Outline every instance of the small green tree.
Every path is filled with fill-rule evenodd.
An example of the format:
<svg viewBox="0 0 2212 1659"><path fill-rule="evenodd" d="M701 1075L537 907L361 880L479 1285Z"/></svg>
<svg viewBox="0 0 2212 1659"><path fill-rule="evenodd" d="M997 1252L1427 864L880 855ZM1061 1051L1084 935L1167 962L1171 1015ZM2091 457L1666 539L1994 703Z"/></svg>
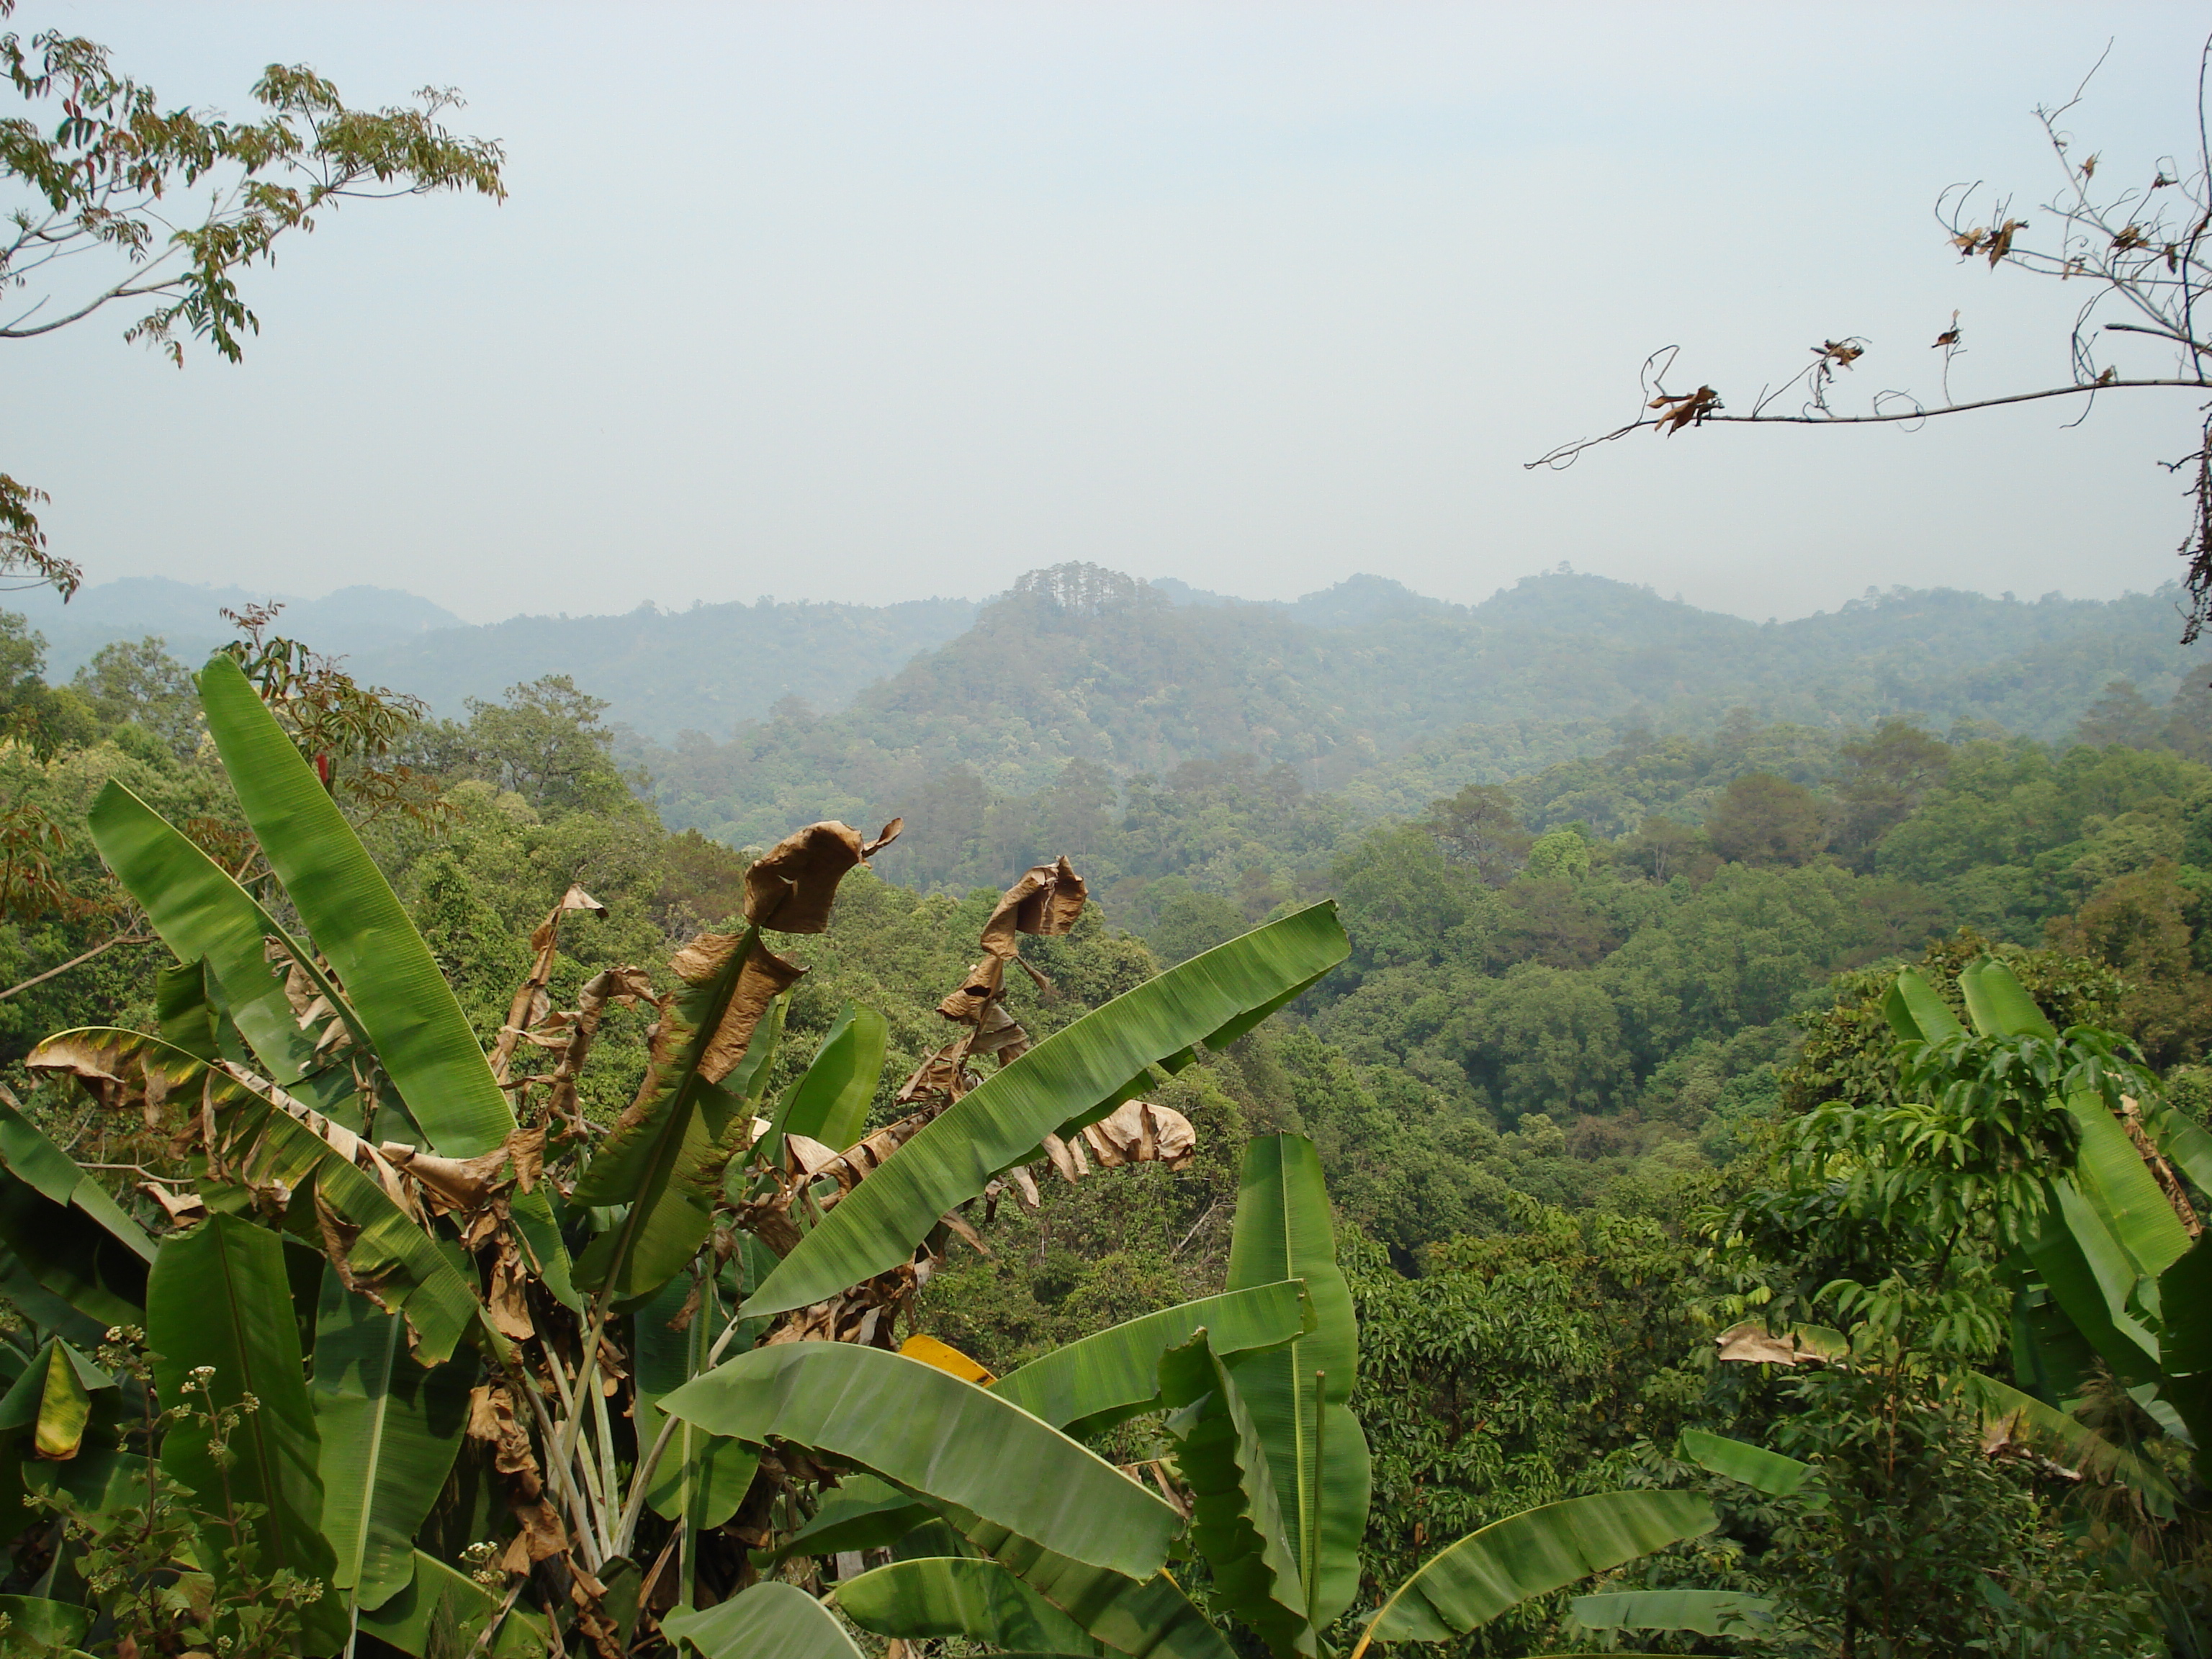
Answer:
<svg viewBox="0 0 2212 1659"><path fill-rule="evenodd" d="M181 367L185 338L201 338L234 363L260 323L239 289L241 273L273 259L276 242L348 200L458 190L503 198L499 145L449 132L440 118L461 101L452 89L425 88L413 106L371 111L347 106L335 85L303 65L267 65L252 89L265 116L242 122L161 105L155 90L117 70L106 46L50 28L26 38L0 34L0 70L33 112L0 118L0 173L21 198L0 234L0 289L20 301L0 316L0 341L38 338L118 307L133 313L124 337L159 348ZM73 593L82 577L78 564L51 551L35 510L47 500L42 490L0 473L0 574ZM185 190L199 191L206 207L179 210ZM14 14L16 0L0 0L0 19Z"/></svg>

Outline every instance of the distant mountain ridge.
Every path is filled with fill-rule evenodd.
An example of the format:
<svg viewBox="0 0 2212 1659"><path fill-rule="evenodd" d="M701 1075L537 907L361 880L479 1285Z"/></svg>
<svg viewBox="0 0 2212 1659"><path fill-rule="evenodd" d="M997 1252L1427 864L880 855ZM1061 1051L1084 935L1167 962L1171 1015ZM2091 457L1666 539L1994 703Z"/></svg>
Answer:
<svg viewBox="0 0 2212 1659"><path fill-rule="evenodd" d="M2200 661L2176 643L2179 624L2171 593L2027 603L1948 591L1878 592L1820 616L1764 624L1705 611L1630 584L1561 571L1528 578L1474 607L1427 599L1379 578L1358 579L1292 605L1243 602L1079 565L1031 574L980 611L969 631L919 655L834 714L789 707L742 724L726 742L697 732L671 745L639 746L667 821L742 845L770 838L798 814L872 822L938 788L1004 797L1036 791L1080 761L1107 778L1168 775L1184 763L1243 753L1289 771L1306 791L1349 791L1372 811L1409 811L1468 781L1492 781L1610 744L1625 724L1708 732L1739 707L1758 718L1839 730L1892 715L1915 715L1942 731L1966 720L2052 740L2069 732L2110 681L2124 678L2160 701ZM1334 627L1300 621L1299 613L1347 620Z"/></svg>
<svg viewBox="0 0 2212 1659"><path fill-rule="evenodd" d="M1975 720L2044 739L2064 737L2110 681L2124 678L2161 702L2198 660L2175 643L2180 621L2171 592L2098 601L2002 599L1948 590L1877 592L1822 615L1766 624L1703 610L1634 585L1560 569L1525 579L1474 606L1433 599L1368 574L1293 601L1247 601L1079 564L1031 573L990 602L945 598L884 605L760 601L594 617L524 617L476 627L413 595L364 586L287 605L280 628L344 658L357 676L425 697L441 714L552 672L610 702L629 756L650 769L665 817L742 846L815 817L888 817L926 787L1027 794L1080 760L1110 781L1239 754L1291 772L1302 789L1340 793L1363 814L1412 811L1468 781L1501 780L1607 745L1628 723L1698 733L1713 729L1733 710L1833 730L1910 714L1940 730ZM161 634L189 662L230 635L216 611L269 596L154 578L88 587L66 610L48 593L11 596L50 641L49 672L63 677L104 640Z"/></svg>
<svg viewBox="0 0 2212 1659"><path fill-rule="evenodd" d="M87 586L65 605L52 589L37 587L0 597L0 606L22 613L47 641L48 674L64 679L106 643L158 635L173 655L194 665L237 633L220 612L274 601L285 606L276 630L304 639L325 653L348 656L395 646L441 629L465 628L463 619L428 600L403 591L368 586L352 586L313 600L256 589L187 583L164 577L132 577Z"/></svg>
<svg viewBox="0 0 2212 1659"><path fill-rule="evenodd" d="M609 718L653 740L672 741L686 730L726 736L740 720L764 716L784 698L799 698L817 710L842 709L864 688L968 629L981 607L975 600L937 598L878 605L763 600L700 605L672 612L646 605L620 617L517 617L506 622L427 634L360 653L348 666L358 676L425 697L440 714L459 715L470 697L495 702L509 686L559 672L612 704Z"/></svg>

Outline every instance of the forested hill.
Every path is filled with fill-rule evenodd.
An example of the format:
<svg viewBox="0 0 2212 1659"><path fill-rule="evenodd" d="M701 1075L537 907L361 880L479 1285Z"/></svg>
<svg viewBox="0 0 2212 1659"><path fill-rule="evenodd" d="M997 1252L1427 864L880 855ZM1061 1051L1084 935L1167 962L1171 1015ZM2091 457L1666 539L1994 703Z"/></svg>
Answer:
<svg viewBox="0 0 2212 1659"><path fill-rule="evenodd" d="M672 743L642 742L631 753L651 771L665 820L740 846L772 840L799 812L873 821L933 795L1024 796L1051 784L1075 760L1119 782L1203 759L1250 755L1261 768L1284 766L1308 793L1344 793L1364 815L1407 812L1470 781L1499 781L1610 746L1626 726L1697 733L1715 730L1733 710L1836 732L1898 714L1942 729L1977 721L2046 740L2064 737L2111 681L2125 679L2162 702L2189 668L2170 594L2027 603L1948 591L1874 592L1832 613L1765 625L1698 609L1628 584L1562 570L1528 579L1475 607L1427 599L1380 578L1361 577L1292 605L1244 603L1074 564L1032 574L981 611L971 628L827 713L792 697L718 742L706 720Z"/></svg>
<svg viewBox="0 0 2212 1659"><path fill-rule="evenodd" d="M793 696L817 708L841 708L860 689L969 626L980 607L973 599L933 599L878 605L763 600L702 605L672 612L647 605L620 616L520 616L502 623L436 633L358 654L348 665L359 677L422 696L440 714L459 714L470 697L495 702L512 685L561 672L611 704L611 718L650 738L667 740L689 729L726 734L741 720L764 714L781 699Z"/></svg>

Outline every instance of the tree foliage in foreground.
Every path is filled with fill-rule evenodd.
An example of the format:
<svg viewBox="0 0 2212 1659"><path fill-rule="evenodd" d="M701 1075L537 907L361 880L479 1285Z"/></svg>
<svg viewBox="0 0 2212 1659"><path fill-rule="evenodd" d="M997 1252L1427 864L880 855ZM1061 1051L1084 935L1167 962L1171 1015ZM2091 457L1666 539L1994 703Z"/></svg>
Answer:
<svg viewBox="0 0 2212 1659"><path fill-rule="evenodd" d="M157 1031L86 1026L47 1039L27 1063L143 1127L135 1171L161 1218L150 1231L11 1103L0 1111L4 1292L24 1322L6 1349L0 1492L20 1509L9 1617L70 1649L326 1654L370 1641L409 1652L631 1651L655 1629L710 1654L737 1652L762 1598L795 1618L764 1565L903 1541L909 1567L888 1592L840 1586L882 1623L1004 1640L975 1607L1129 1652L1227 1652L1217 1620L1244 1625L1279 1653L1307 1653L1359 1597L1368 1455L1350 1400L1358 1340L1316 1158L1303 1140L1261 1140L1247 1158L1224 1297L1107 1330L998 1381L915 1328L915 1301L954 1237L986 1249L965 1207L1008 1191L1035 1203L1034 1164L1062 1173L1189 1158L1189 1123L1139 1097L1314 984L1346 949L1329 905L1301 909L1130 990L1034 1044L1001 1000L1024 938L1066 934L1084 908L1084 884L1065 861L1032 870L992 910L976 959L939 1008L953 1031L899 1091L905 1116L868 1131L886 1025L849 1008L795 1079L769 1090L797 965L763 937L820 933L842 878L880 844L827 823L793 835L744 872L744 929L692 939L662 992L635 966L603 969L562 1010L545 994L563 921L597 902L574 886L532 935L531 963L489 1054L313 763L234 659L219 653L198 677L208 726L270 873L262 898L119 784L94 803L91 833L176 957L160 979ZM1710 1526L1702 1498L1637 1492L1579 1498L1451 1545L1363 1618L1364 1644L1468 1630L1512 1605ZM609 1008L650 999L658 1016L637 1096L611 1127L579 1111L579 1082ZM1175 1449L1150 1490L1070 1437L1160 1409ZM1189 1595L1164 1571L1175 1547L1209 1564ZM815 1613L809 1644L847 1641Z"/></svg>
<svg viewBox="0 0 2212 1659"><path fill-rule="evenodd" d="M30 112L0 118L0 175L17 199L0 234L0 340L38 338L117 307L134 313L123 337L158 348L181 367L185 338L202 339L234 363L260 323L240 289L241 274L273 258L276 242L348 200L459 190L503 198L499 144L450 132L440 118L461 101L451 88L425 88L413 105L369 111L347 106L336 86L305 65L268 64L252 88L266 115L246 122L161 105L155 90L116 68L105 46L49 27L28 37L0 33L0 69ZM52 551L37 516L45 492L0 473L0 572L74 592L82 576L77 564ZM187 191L203 196L207 205L178 209ZM3 0L0 17L13 15L16 0Z"/></svg>

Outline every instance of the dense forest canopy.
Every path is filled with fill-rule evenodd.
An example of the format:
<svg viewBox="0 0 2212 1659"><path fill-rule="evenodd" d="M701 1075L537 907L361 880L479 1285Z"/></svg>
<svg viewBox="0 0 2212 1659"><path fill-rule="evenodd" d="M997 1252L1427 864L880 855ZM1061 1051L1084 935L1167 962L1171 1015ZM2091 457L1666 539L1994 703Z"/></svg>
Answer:
<svg viewBox="0 0 2212 1659"><path fill-rule="evenodd" d="M1397 1649L1466 1659L1776 1653L1822 1659L2203 1659L2212 1633L2212 660L2193 647L2212 595L2212 452L2197 452L2185 583L2101 604L1898 587L1789 623L1714 613L1562 565L1467 606L1361 574L1292 602L1255 603L1076 562L1033 570L990 599L731 604L469 625L416 595L357 586L307 604L143 578L85 588L35 483L0 473L0 575L45 588L0 613L0 1659L1358 1659ZM104 316L180 367L189 344L242 357L256 269L351 198L451 192L505 198L501 144L448 131L455 90L360 109L306 65L266 67L250 120L163 104L96 42L0 33L0 173L19 194L0 252L18 342ZM2069 382L2023 399L2206 386L2192 316L2212 151L2130 185L2057 124L2039 111L2070 191L2053 245L1950 192L1938 211L1960 255L2087 283ZM1911 422L1940 412L1965 336L1952 312L1940 410L1887 390L1859 417L1826 401L1869 343L1832 339L1751 411L1649 380L1635 421L1534 465L1654 426ZM2129 299L2185 372L2125 380L2086 344L2101 297Z"/></svg>
<svg viewBox="0 0 2212 1659"><path fill-rule="evenodd" d="M1036 573L983 610L971 629L830 708L790 697L720 739L704 722L678 738L625 746L652 774L665 820L743 846L772 840L798 791L858 820L935 790L973 802L970 817L1054 785L1071 762L1100 769L1116 781L1169 776L1186 763L1251 757L1262 770L1282 767L1308 794L1338 796L1357 817L1408 817L1468 781L1504 781L1555 761L1601 752L1635 727L1703 736L1743 708L1760 724L1793 721L1834 734L1897 716L1942 733L1973 720L2049 742L2065 738L2112 682L2124 678L2163 707L2194 659L2174 644L2169 596L2087 605L2051 598L2030 605L1954 592L1873 593L1837 612L1765 625L1705 611L1623 583L1561 572L1528 579L1476 607L1451 606L1368 578L1292 605L1173 602L1173 591L1080 566ZM1080 599L1063 593L1058 577L1087 572Z"/></svg>
<svg viewBox="0 0 2212 1659"><path fill-rule="evenodd" d="M1523 632L1447 614L1353 622L1482 670L1533 708L1573 655L1626 701L1638 655L1668 650L1676 684L1706 676L1709 697L1647 698L1476 754L1466 729L1332 787L1329 768L1231 740L1258 731L1245 661L1207 650L1230 638L1357 689L1389 680L1378 661L1275 611L1170 599L1127 580L1001 600L969 635L866 691L842 717L788 710L708 756L744 748L787 823L823 815L845 739L902 714L902 744L945 743L944 763L906 773L905 835L847 878L830 928L792 952L806 965L757 1088L773 1098L857 1006L883 1012L885 1054L866 1121L884 1126L941 1038L943 988L959 983L1005 879L1065 853L1095 897L1070 933L1024 944L1037 983L1007 978L1006 1007L1040 1039L1152 977L1323 896L1337 901L1352 954L1279 1018L1160 1085L1153 1098L1193 1126L1194 1156L1045 1191L1036 1211L997 1205L983 1253L955 1250L916 1307L921 1326L996 1371L1224 1285L1243 1148L1271 1133L1310 1139L1344 1235L1340 1254L1364 1331L1358 1396L1377 1479L1363 1559L1377 1583L1417 1567L1427 1541L1573 1495L1680 1477L1674 1437L1701 1424L1755 1439L1801 1408L1713 1362L1711 1336L1798 1271L1789 1236L1715 1255L1717 1219L1758 1193L1787 1126L1888 1066L1878 1008L1899 963L1917 961L1942 988L1992 952L2060 1019L2134 1042L2181 1110L2212 1105L2212 785L2202 685L2064 606L1892 595L1822 623L1838 709L1784 700L1790 720L1717 699L1749 683L1775 629L1709 619L1632 590L1559 574L1494 601L1544 619ZM532 933L573 884L605 908L565 923L542 982L553 1007L741 910L750 853L664 818L677 752L627 744L590 689L548 674L441 720L400 700L318 760L488 1048L532 967ZM162 951L81 831L94 797L118 781L235 868L257 857L185 670L155 639L104 647L69 679L48 683L36 632L9 622L7 927L0 938L0 1036L11 1063L63 1025L155 1026ZM2195 1618L2130 1577L2061 1549L2045 1499L2014 1484L1966 1550L2004 1554L2026 1607L2094 1607L2115 1632ZM2130 662L2144 679L2101 682L2055 738L1975 714L1943 721L1885 715L1869 663L1924 659L1966 618L1954 684L2024 697L2031 664L2073 685ZM1814 1604L1826 1591L1812 1521L1737 1522L1729 1583ZM609 1006L578 1102L588 1118L614 1121L647 1061L649 1007ZM1010 759L989 773L957 757L979 732L1040 729L1024 710L1081 714L1095 753ZM58 1140L98 1164L131 1161L112 1120L45 1086L27 1096ZM1486 1628L1468 1652L1540 1652L1566 1616L1556 1595ZM251 640L296 697L380 695ZM1949 1405L1919 1425L1953 1504L1986 1473L1954 1457ZM1148 694L1138 678L1212 671L1237 677L1218 704ZM1064 687L1109 659L1121 678L1078 707ZM1424 797L1405 811L1370 781L1392 769ZM1629 645L1652 616L1674 620L1676 643ZM1311 706L1286 667L1267 708ZM1733 658L1700 647L1709 628L1741 641Z"/></svg>

